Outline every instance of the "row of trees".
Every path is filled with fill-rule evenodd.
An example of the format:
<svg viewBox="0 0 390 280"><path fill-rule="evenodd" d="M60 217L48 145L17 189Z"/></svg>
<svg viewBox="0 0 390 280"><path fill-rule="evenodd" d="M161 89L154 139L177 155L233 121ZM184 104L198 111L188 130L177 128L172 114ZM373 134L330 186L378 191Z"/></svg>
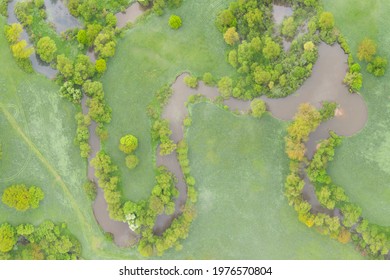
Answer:
<svg viewBox="0 0 390 280"><path fill-rule="evenodd" d="M331 131L330 138L322 141L307 169L307 173L310 180L314 185L316 190L316 196L321 204L328 209L332 209L339 208L342 215L341 225L346 229L343 231L350 231L349 236L352 232L352 238L364 254L368 254L373 257L382 257L388 254L390 247L390 234L388 228L372 224L368 221L361 218L362 210L358 205L349 202L349 199L342 188L333 184L331 179L326 170L329 161L333 160L335 148L341 143L341 138Z"/></svg>
<svg viewBox="0 0 390 280"><path fill-rule="evenodd" d="M30 224L21 224L15 227L7 223L1 224L0 227L0 259L16 259L31 260L35 259L40 260L44 259L57 260L64 260L79 259L81 256L81 246L79 242L69 231L66 224L57 225L50 221L46 221L37 226Z"/></svg>

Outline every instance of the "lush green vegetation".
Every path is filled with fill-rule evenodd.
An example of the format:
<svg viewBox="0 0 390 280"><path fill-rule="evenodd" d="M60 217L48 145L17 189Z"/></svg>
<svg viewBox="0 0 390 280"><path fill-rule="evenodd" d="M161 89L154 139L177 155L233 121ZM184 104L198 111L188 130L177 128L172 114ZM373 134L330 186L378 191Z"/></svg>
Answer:
<svg viewBox="0 0 390 280"><path fill-rule="evenodd" d="M182 251L168 251L164 257L170 259L321 259L350 259L361 258L351 245L344 245L308 229L297 221L296 213L288 204L283 194L283 182L288 172L288 162L284 152L283 138L285 134L286 124L266 114L260 119L247 116L238 117L213 105L202 103L191 107L193 122L187 133L191 174L195 178L198 197L195 207L197 216L192 225L187 239L183 243Z"/></svg>

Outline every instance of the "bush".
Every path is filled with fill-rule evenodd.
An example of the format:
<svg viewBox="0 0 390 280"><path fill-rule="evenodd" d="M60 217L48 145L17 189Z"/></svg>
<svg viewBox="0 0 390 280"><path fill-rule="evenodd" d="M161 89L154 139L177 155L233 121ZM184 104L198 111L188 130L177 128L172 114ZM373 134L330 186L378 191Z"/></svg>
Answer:
<svg viewBox="0 0 390 280"><path fill-rule="evenodd" d="M83 186L83 188L85 192L86 193L88 198L92 201L94 201L96 199L97 193L97 188L94 182L90 181L87 181Z"/></svg>
<svg viewBox="0 0 390 280"><path fill-rule="evenodd" d="M203 81L206 85L213 86L215 83L214 78L212 74L208 72L206 72L206 74L205 72L202 79Z"/></svg>
<svg viewBox="0 0 390 280"><path fill-rule="evenodd" d="M126 158L126 165L130 170L133 169L139 164L139 160L137 156L135 155L128 155Z"/></svg>
<svg viewBox="0 0 390 280"><path fill-rule="evenodd" d="M376 56L367 66L367 71L375 76L379 77L384 75L387 67L387 61L385 58L378 56Z"/></svg>
<svg viewBox="0 0 390 280"><path fill-rule="evenodd" d="M184 79L185 84L189 87L192 88L197 88L198 84L198 79L194 76L186 76Z"/></svg>
<svg viewBox="0 0 390 280"><path fill-rule="evenodd" d="M169 19L168 23L171 28L175 30L179 29L182 25L182 21L180 17L176 15L171 15Z"/></svg>

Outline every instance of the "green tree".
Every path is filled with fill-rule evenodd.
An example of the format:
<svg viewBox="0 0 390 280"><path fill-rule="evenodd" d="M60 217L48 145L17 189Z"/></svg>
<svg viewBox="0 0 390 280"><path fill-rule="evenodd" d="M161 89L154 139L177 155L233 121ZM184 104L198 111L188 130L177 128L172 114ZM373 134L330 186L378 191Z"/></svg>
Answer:
<svg viewBox="0 0 390 280"><path fill-rule="evenodd" d="M67 79L69 79L73 76L74 70L73 64L72 60L71 60L64 55L62 54L57 56L57 68L62 75Z"/></svg>
<svg viewBox="0 0 390 280"><path fill-rule="evenodd" d="M14 44L15 43L19 40L21 32L23 31L23 28L21 24L17 23L14 23L9 26L6 26L5 29L6 36L7 40L10 44Z"/></svg>
<svg viewBox="0 0 390 280"><path fill-rule="evenodd" d="M227 44L232 46L233 45L237 42L239 41L239 36L238 32L237 32L235 27L229 27L224 34L224 39Z"/></svg>
<svg viewBox="0 0 390 280"><path fill-rule="evenodd" d="M266 109L266 105L264 101L260 99L254 99L251 103L250 105L252 113L252 116L259 118L265 113Z"/></svg>
<svg viewBox="0 0 390 280"><path fill-rule="evenodd" d="M369 62L371 61L373 57L376 53L377 49L375 42L373 40L366 38L360 42L357 55L359 60L361 61L363 60Z"/></svg>
<svg viewBox="0 0 390 280"><path fill-rule="evenodd" d="M117 19L115 15L111 13L108 13L106 16L105 21L106 19L106 25L113 27L115 27L117 23Z"/></svg>
<svg viewBox="0 0 390 280"><path fill-rule="evenodd" d="M12 250L17 241L16 232L15 228L11 225L7 223L5 223L0 226L0 252L4 253L8 252Z"/></svg>
<svg viewBox="0 0 390 280"><path fill-rule="evenodd" d="M120 150L127 154L129 154L136 150L138 146L138 139L134 136L130 134L127 134L120 139L120 143L119 148Z"/></svg>
<svg viewBox="0 0 390 280"><path fill-rule="evenodd" d="M274 42L270 37L267 37L265 41L265 45L263 49L263 53L264 57L270 60L272 60L276 58L280 55L281 49L278 43Z"/></svg>
<svg viewBox="0 0 390 280"><path fill-rule="evenodd" d="M225 10L221 11L218 15L216 19L216 25L218 29L222 32L228 28L236 25L236 20L232 12L228 9Z"/></svg>
<svg viewBox="0 0 390 280"><path fill-rule="evenodd" d="M88 198L92 201L94 201L96 199L97 193L97 188L94 182L90 181L87 181L83 186L83 188L85 192L86 193Z"/></svg>
<svg viewBox="0 0 390 280"><path fill-rule="evenodd" d="M54 58L57 51L57 48L55 42L50 38L46 36L47 37L43 37L38 41L37 46L37 53L44 62L50 63Z"/></svg>
<svg viewBox="0 0 390 280"><path fill-rule="evenodd" d="M231 78L227 76L224 76L226 77L221 78L218 83L218 89L221 94L221 96L225 98L229 98L231 96L233 88L233 82Z"/></svg>
<svg viewBox="0 0 390 280"><path fill-rule="evenodd" d="M12 45L11 48L13 55L16 59L27 59L33 54L34 50L34 48L32 47L28 47L27 42L24 40L22 40Z"/></svg>
<svg viewBox="0 0 390 280"><path fill-rule="evenodd" d="M293 39L297 30L298 26L295 22L294 19L294 17L287 17L283 22L281 32L283 35L289 39Z"/></svg>
<svg viewBox="0 0 390 280"><path fill-rule="evenodd" d="M88 41L87 34L86 30L82 29L80 29L77 34L77 39L80 44L84 46L87 45L88 45Z"/></svg>
<svg viewBox="0 0 390 280"><path fill-rule="evenodd" d="M196 88L198 85L198 79L194 76L186 76L184 79L185 84L189 87L192 88Z"/></svg>
<svg viewBox="0 0 390 280"><path fill-rule="evenodd" d="M104 73L106 70L106 63L105 59L97 59L95 65L96 71L100 74Z"/></svg>
<svg viewBox="0 0 390 280"><path fill-rule="evenodd" d="M130 170L133 169L139 164L139 160L137 156L135 155L128 155L126 158L126 165Z"/></svg>
<svg viewBox="0 0 390 280"><path fill-rule="evenodd" d="M387 62L386 58L380 57L381 56L376 56L367 66L367 71L372 74L378 77L384 75L387 67Z"/></svg>
<svg viewBox="0 0 390 280"><path fill-rule="evenodd" d="M321 29L325 31L329 31L332 29L333 29L335 23L333 14L329 12L323 12L320 16L319 21L319 25Z"/></svg>
<svg viewBox="0 0 390 280"><path fill-rule="evenodd" d="M175 29L179 29L182 25L182 20L179 16L175 15L171 15L169 19L168 23L171 28L177 30Z"/></svg>

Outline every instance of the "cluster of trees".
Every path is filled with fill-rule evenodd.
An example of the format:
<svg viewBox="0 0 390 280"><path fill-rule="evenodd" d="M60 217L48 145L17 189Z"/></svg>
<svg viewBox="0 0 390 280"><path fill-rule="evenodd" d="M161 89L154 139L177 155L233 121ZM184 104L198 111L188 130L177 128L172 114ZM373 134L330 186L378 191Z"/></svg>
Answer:
<svg viewBox="0 0 390 280"><path fill-rule="evenodd" d="M75 143L79 145L81 158L82 157L87 159L91 151L91 148L89 144L89 139L90 135L88 127L90 125L91 121L89 115L85 115L80 112L76 114L77 128L75 140Z"/></svg>
<svg viewBox="0 0 390 280"><path fill-rule="evenodd" d="M5 26L5 34L11 49L13 56L18 64L24 71L29 72L33 71L31 62L29 58L34 52L34 48L28 46L26 40L20 40L20 36L23 29L22 25L18 23L13 24Z"/></svg>
<svg viewBox="0 0 390 280"><path fill-rule="evenodd" d="M84 92L89 98L86 103L89 109L88 113L91 118L99 124L103 124L111 122L111 116L112 110L107 104L104 98L104 92L102 83L98 81L87 80L83 85L82 88ZM102 135L99 132L98 135Z"/></svg>
<svg viewBox="0 0 390 280"><path fill-rule="evenodd" d="M17 184L19 185L14 185L7 187L4 191L2 195L2 202L8 206L15 209L19 211L25 211L31 208L34 209L38 208L40 203L44 198L44 193L41 188L34 186L28 188L23 184Z"/></svg>
<svg viewBox="0 0 390 280"><path fill-rule="evenodd" d="M341 142L341 138L334 133L330 132L330 138L322 141L307 169L307 174L310 180L315 186L317 198L322 205L328 209L333 209L338 208L342 215L341 221L338 217L331 218L325 214L320 213L315 215L314 224L320 232L329 235L333 238L337 238L340 242L345 243L352 239L358 246L364 254L368 254L373 257L378 258L387 255L390 249L390 235L388 229L368 222L367 220L361 218L362 214L362 209L356 204L349 202L349 199L342 188L333 184L331 179L326 170L329 161L333 160L334 154L334 150ZM293 179L298 182L299 178L289 177L287 181L286 185L297 185ZM319 219L324 223L319 227Z"/></svg>
<svg viewBox="0 0 390 280"><path fill-rule="evenodd" d="M112 162L110 157L103 150L97 153L96 157L91 160L90 164L94 167L95 171L95 175L98 179L99 186L104 190L104 196L108 206L108 211L111 219L120 221L124 221L125 217L123 212L122 201L122 195L119 189L119 178L116 173L117 173L117 167Z"/></svg>
<svg viewBox="0 0 390 280"><path fill-rule="evenodd" d="M251 1L239 1L231 3L228 9L221 11L217 17L216 24L219 30L223 33L226 43L232 47L228 54L228 62L237 70L239 77L237 81L232 82L230 94L237 98L252 99L262 94L266 94L272 97L283 97L295 91L311 73L312 67L318 56L317 49L315 45L319 40L318 29L325 37L334 33L332 23L327 21L329 13L324 13L320 19L316 16L317 5L312 5L308 3L293 1L296 9L294 16L286 19L283 23L281 33L290 39L294 37L298 27L309 19L309 33L299 37L294 40L288 53L283 52L280 37L274 36L273 31L272 6L270 1L249 0Z"/></svg>
<svg viewBox="0 0 390 280"><path fill-rule="evenodd" d="M139 161L138 157L134 154L131 154L137 149L138 145L138 139L134 136L130 134L127 134L120 139L119 149L127 155L125 161L126 159L126 165L129 169L133 169L138 165Z"/></svg>
<svg viewBox="0 0 390 280"><path fill-rule="evenodd" d="M286 142L286 152L288 156L291 160L300 162L304 160L306 150L305 143L308 139L309 134L317 128L321 121L321 113L308 103L304 103L300 105L297 115L295 115L294 120L288 127L287 130L288 134L285 140Z"/></svg>
<svg viewBox="0 0 390 280"><path fill-rule="evenodd" d="M367 62L367 71L372 74L376 76L383 76L385 73L387 66L387 59L383 57L377 56L376 55L377 51L377 47L376 43L372 40L368 38L365 38L360 42L357 55L359 60Z"/></svg>
<svg viewBox="0 0 390 280"><path fill-rule="evenodd" d="M21 224L15 227L7 223L1 224L0 227L0 259L33 259L40 260L44 259L55 260L70 260L79 259L81 256L81 246L79 242L69 231L66 224L57 225L50 221L45 221L37 227L31 224Z"/></svg>
<svg viewBox="0 0 390 280"><path fill-rule="evenodd" d="M376 258L382 258L388 254L390 249L390 235L389 228L384 227L371 223L367 220L363 219L357 227L356 230L357 234L354 235L353 238L355 242L363 252Z"/></svg>

